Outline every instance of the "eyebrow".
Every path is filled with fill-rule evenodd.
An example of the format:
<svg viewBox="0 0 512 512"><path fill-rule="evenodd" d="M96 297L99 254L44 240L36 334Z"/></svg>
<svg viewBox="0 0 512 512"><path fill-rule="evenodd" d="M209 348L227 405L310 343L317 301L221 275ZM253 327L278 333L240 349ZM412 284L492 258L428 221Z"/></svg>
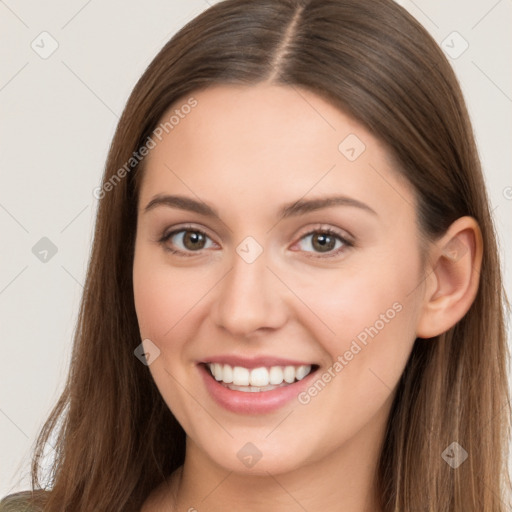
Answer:
<svg viewBox="0 0 512 512"><path fill-rule="evenodd" d="M366 204L356 199L345 196L331 196L321 198L306 200L299 199L298 201L284 205L279 212L279 219L302 215L307 213L334 206L346 206L359 208L372 214L377 216L376 211ZM145 213L159 206L164 206L176 208L197 213L207 217L215 217L221 219L216 209L203 202L185 196L175 195L164 195L158 194L143 208Z"/></svg>

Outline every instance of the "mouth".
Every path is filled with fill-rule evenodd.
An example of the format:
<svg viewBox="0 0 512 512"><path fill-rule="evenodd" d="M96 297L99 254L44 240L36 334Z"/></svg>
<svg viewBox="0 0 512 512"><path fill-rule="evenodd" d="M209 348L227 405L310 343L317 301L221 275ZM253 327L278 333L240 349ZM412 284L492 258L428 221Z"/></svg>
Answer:
<svg viewBox="0 0 512 512"><path fill-rule="evenodd" d="M243 366L234 366L227 363L209 362L203 364L208 374L222 386L233 391L238 391L248 393L255 393L268 392L283 387L288 387L302 380L318 369L318 365L314 364L302 365L284 365L262 366L251 368L247 368Z"/></svg>
<svg viewBox="0 0 512 512"><path fill-rule="evenodd" d="M318 364L310 363L306 360L296 360L268 355L262 355L250 358L240 356L233 354L218 355L197 362L197 368L204 384L206 391L216 404L229 412L239 414L270 414L293 402L313 381L320 368Z"/></svg>

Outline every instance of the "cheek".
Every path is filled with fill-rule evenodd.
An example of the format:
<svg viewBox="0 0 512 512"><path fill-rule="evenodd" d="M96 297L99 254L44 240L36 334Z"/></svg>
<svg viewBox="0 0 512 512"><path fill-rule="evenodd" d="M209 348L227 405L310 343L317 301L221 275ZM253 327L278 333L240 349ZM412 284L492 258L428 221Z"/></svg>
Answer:
<svg viewBox="0 0 512 512"><path fill-rule="evenodd" d="M412 287L410 283L415 282L416 273L415 269L393 267L386 269L380 264L368 267L355 269L342 269L338 272L317 273L314 280L302 277L302 283L298 282L295 290L300 294L304 301L316 315L318 328L314 329L319 333L323 332L323 339L343 340L352 339L367 328L380 320L382 314L386 316L385 320L395 320L397 306L393 307L397 302L404 308L411 302L407 295Z"/></svg>
<svg viewBox="0 0 512 512"><path fill-rule="evenodd" d="M206 306L208 293L212 290L219 278L217 274L207 269L173 267L154 251L142 249L135 254L133 273L134 301L141 339L150 339L160 350L158 359L149 367L156 383L170 408L175 409L180 392L170 374L182 382L187 382L191 361L197 354L196 349L198 340L202 337L199 332L209 311Z"/></svg>
<svg viewBox="0 0 512 512"><path fill-rule="evenodd" d="M415 321L419 308L419 303L410 292L418 285L419 261L412 257L403 262L398 254L391 258L389 254L357 267L341 269L339 273L317 274L314 284L303 283L302 294L308 301L308 306L318 315L310 324L310 328L329 356L333 364L339 362L333 372L344 377L336 380L361 396L372 393L371 387L380 379L392 388L402 373L415 339Z"/></svg>
<svg viewBox="0 0 512 512"><path fill-rule="evenodd" d="M176 309L179 305L177 294L172 293L173 288L170 287L168 282L161 274L157 273L155 268L151 268L142 264L134 264L134 298L137 317L141 334L145 338L159 340L164 337L166 332L172 328Z"/></svg>
<svg viewBox="0 0 512 512"><path fill-rule="evenodd" d="M204 293L199 287L200 279L171 268L156 257L154 253L142 249L136 250L133 271L133 282L135 306L141 339L149 339L160 349L160 354L148 368L153 379L169 409L178 417L181 425L189 428L188 415L183 413L190 405L178 382L187 383L187 368L185 364L187 341L193 337L194 333L190 320L198 309L193 307Z"/></svg>
<svg viewBox="0 0 512 512"><path fill-rule="evenodd" d="M165 263L158 251L152 251L141 248L136 250L133 271L134 300L141 336L157 340L162 343L167 339L174 337L177 329L182 327L187 323L181 321L193 312L194 306L206 292L202 289L208 285L203 276L181 269L174 269Z"/></svg>
<svg viewBox="0 0 512 512"><path fill-rule="evenodd" d="M173 294L168 292L164 284L159 280L155 280L148 278L138 285L134 285L136 311L141 331L146 337L162 338L167 331L172 327L172 312L174 312L177 305L177 301Z"/></svg>

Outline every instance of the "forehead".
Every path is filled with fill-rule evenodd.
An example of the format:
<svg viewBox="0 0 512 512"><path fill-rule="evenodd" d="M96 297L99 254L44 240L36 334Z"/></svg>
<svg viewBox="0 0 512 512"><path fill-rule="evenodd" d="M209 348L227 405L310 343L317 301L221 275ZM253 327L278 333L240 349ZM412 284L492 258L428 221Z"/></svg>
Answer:
<svg viewBox="0 0 512 512"><path fill-rule="evenodd" d="M388 151L366 128L324 99L308 90L282 86L260 84L255 86L218 85L196 92L176 102L162 117L161 122L165 123L174 115L172 130L169 124L146 159L141 191L141 205L153 195L164 192L173 193L194 194L204 199L211 198L220 206L234 205L235 197L246 211L252 206L261 210L263 199L266 205L296 200L305 196L315 197L336 192L372 203L374 208L389 213L398 209L410 211L413 201L412 189L395 172ZM196 103L194 108L184 108L192 96Z"/></svg>

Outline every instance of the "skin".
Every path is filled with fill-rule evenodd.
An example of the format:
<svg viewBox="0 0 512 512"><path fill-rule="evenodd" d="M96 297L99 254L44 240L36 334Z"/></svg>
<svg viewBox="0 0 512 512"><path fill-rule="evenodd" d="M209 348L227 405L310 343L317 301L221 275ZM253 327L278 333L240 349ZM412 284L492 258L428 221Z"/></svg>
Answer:
<svg viewBox="0 0 512 512"><path fill-rule="evenodd" d="M481 259L481 238L477 223L468 216L457 220L443 237L423 250L415 217L415 192L394 170L386 148L361 125L312 92L261 83L255 86L215 86L193 94L199 103L147 156L140 195L133 275L135 304L142 339L150 339L161 353L148 367L160 393L188 435L185 464L151 494L144 506L144 512L164 510L203 511L248 510L254 511L341 510L348 512L379 511L374 489L375 471L395 390L417 336L428 338L446 331L464 315L477 293L477 272ZM236 414L218 406L207 392L196 365L216 354L235 354L250 357L264 354L317 363L322 376L350 347L353 340L397 303L401 308L307 405L294 400L271 414ZM359 200L375 212L348 205L334 206L279 220L278 211L285 204L337 194ZM182 195L205 203L218 210L218 218L163 205L144 211L147 204L158 194ZM204 249L183 244L183 232L162 243L162 234L189 224L209 235ZM330 227L353 243L352 248L339 241L330 253L319 252L311 234ZM352 162L337 147L350 134L355 134L367 148ZM235 250L250 235L264 250L253 263L247 263ZM251 469L243 465L236 454L249 441L263 454ZM189 257L169 252L166 247L188 252Z"/></svg>

